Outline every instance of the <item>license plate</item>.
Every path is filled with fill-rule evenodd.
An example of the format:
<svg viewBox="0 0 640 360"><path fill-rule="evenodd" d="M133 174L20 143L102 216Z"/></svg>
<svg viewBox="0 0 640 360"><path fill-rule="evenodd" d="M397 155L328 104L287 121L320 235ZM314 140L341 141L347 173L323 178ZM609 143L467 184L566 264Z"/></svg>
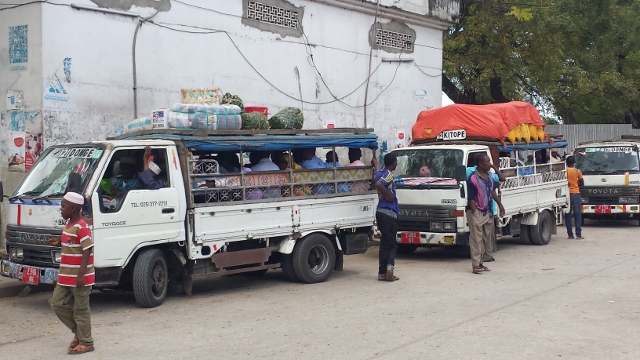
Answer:
<svg viewBox="0 0 640 360"><path fill-rule="evenodd" d="M39 283L39 278L40 272L38 268L31 267L27 266L24 266L23 269L22 282L25 283L34 285L38 285Z"/></svg>
<svg viewBox="0 0 640 360"><path fill-rule="evenodd" d="M418 232L402 232L401 235L401 243L406 244L414 244L412 243L419 244L420 242L420 233Z"/></svg>
<svg viewBox="0 0 640 360"><path fill-rule="evenodd" d="M611 213L611 207L607 205L599 205L595 206L595 213L600 214L606 214Z"/></svg>

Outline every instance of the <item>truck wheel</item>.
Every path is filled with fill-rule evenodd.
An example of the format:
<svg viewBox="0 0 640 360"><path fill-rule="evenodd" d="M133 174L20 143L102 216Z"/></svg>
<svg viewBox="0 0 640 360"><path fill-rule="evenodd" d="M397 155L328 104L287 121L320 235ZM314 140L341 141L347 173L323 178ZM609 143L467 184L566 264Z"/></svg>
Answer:
<svg viewBox="0 0 640 360"><path fill-rule="evenodd" d="M531 245L532 243L530 234L530 230L531 226L527 225L520 225L520 238L521 244L526 245Z"/></svg>
<svg viewBox="0 0 640 360"><path fill-rule="evenodd" d="M539 214L538 223L530 228L531 242L535 245L546 245L550 242L553 230L553 219L549 211L545 210Z"/></svg>
<svg viewBox="0 0 640 360"><path fill-rule="evenodd" d="M288 280L294 282L298 282L299 280L297 276L294 271L293 267L292 254L282 254L281 257L281 267L283 272Z"/></svg>
<svg viewBox="0 0 640 360"><path fill-rule="evenodd" d="M137 304L142 307L155 307L161 305L166 297L168 286L168 276L167 263L164 255L162 251L157 249L150 249L142 251L136 261L133 273L133 291Z"/></svg>
<svg viewBox="0 0 640 360"><path fill-rule="evenodd" d="M407 244L399 244L397 249L397 253L400 254L404 254L406 255L414 253L417 249L418 247L417 245Z"/></svg>
<svg viewBox="0 0 640 360"><path fill-rule="evenodd" d="M297 243L292 254L292 263L295 274L300 281L307 283L315 283L322 282L328 279L334 268L336 260L336 256L334 246L328 238L320 234L312 234Z"/></svg>

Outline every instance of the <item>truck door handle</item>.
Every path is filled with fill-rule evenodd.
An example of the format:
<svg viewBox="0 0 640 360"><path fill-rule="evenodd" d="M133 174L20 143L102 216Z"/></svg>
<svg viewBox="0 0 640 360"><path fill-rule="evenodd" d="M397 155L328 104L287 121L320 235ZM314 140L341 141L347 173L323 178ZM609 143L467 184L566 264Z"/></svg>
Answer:
<svg viewBox="0 0 640 360"><path fill-rule="evenodd" d="M174 213L175 212L175 208L163 208L162 211L163 215L164 214Z"/></svg>

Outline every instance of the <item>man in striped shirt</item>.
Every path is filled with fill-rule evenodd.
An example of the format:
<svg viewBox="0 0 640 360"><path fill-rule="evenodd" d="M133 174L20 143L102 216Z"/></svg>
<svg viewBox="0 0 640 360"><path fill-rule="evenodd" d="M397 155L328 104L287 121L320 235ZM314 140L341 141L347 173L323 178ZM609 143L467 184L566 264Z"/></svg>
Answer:
<svg viewBox="0 0 640 360"><path fill-rule="evenodd" d="M81 209L85 199L79 194L69 191L62 200L61 209L62 217L68 221L62 235L61 240L49 240L50 245L61 245L61 257L59 274L56 286L49 302L53 310L58 317L75 335L68 349L68 354L81 354L94 350L91 328L89 297L92 287L95 282L93 243L91 237L91 232L81 215ZM73 307L68 304L73 298Z"/></svg>

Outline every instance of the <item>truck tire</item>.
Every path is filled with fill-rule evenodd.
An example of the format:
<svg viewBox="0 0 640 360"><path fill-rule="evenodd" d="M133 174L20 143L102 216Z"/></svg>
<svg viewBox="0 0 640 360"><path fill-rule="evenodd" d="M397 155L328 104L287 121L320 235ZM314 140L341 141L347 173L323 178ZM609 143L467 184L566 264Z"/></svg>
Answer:
<svg viewBox="0 0 640 360"><path fill-rule="evenodd" d="M549 211L545 210L540 213L538 217L538 221L536 225L530 227L530 237L532 244L537 245L546 245L550 242L553 231L553 222L554 220Z"/></svg>
<svg viewBox="0 0 640 360"><path fill-rule="evenodd" d="M156 249L149 249L141 252L137 258L133 273L133 292L138 305L145 308L160 306L166 297L168 288L168 275L167 264L163 251Z"/></svg>
<svg viewBox="0 0 640 360"><path fill-rule="evenodd" d="M408 255L413 253L417 250L418 246L417 245L407 244L399 244L397 249L397 253L400 254Z"/></svg>
<svg viewBox="0 0 640 360"><path fill-rule="evenodd" d="M292 254L282 254L281 257L281 267L283 272L288 280L294 282L298 282L299 280L297 276L294 271L293 266Z"/></svg>
<svg viewBox="0 0 640 360"><path fill-rule="evenodd" d="M527 225L520 225L520 238L521 244L526 245L530 245L532 244L531 240L530 231L531 226Z"/></svg>
<svg viewBox="0 0 640 360"><path fill-rule="evenodd" d="M306 283L316 283L326 281L331 274L334 268L336 260L336 256L334 247L330 240L325 236L320 234L312 234L307 237L297 242L292 255L292 263L295 274L300 281Z"/></svg>

